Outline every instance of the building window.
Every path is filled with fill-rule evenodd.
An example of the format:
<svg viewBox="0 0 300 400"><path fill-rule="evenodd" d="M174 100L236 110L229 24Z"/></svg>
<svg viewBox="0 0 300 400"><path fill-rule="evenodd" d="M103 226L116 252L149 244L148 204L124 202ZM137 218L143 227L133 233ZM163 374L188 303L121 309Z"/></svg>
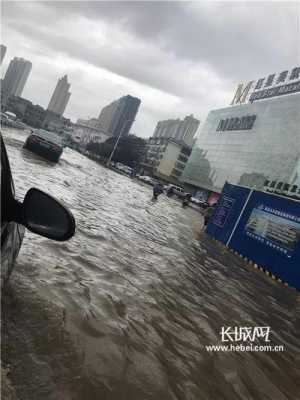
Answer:
<svg viewBox="0 0 300 400"><path fill-rule="evenodd" d="M175 168L182 171L184 169L185 165L186 164L182 164L178 162L175 163Z"/></svg>
<svg viewBox="0 0 300 400"><path fill-rule="evenodd" d="M175 175L173 176L178 177L181 175L182 171L178 171L178 170L174 168L172 171L171 175Z"/></svg>
<svg viewBox="0 0 300 400"><path fill-rule="evenodd" d="M181 151L181 153L187 156L190 156L192 150L189 148L182 148Z"/></svg>
<svg viewBox="0 0 300 400"><path fill-rule="evenodd" d="M179 161L186 163L186 162L188 158L189 157L180 154L178 158L178 162Z"/></svg>

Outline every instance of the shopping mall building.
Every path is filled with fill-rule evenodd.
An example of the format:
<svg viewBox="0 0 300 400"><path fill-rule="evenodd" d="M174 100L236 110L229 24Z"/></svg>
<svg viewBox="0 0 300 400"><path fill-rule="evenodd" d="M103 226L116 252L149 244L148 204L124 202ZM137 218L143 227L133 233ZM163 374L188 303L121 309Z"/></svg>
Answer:
<svg viewBox="0 0 300 400"><path fill-rule="evenodd" d="M210 112L203 126L181 178L186 187L192 191L194 195L205 200L215 201L220 193L225 182L247 186L261 189L266 185L283 188L290 191L300 193L300 66L292 70L270 75L266 78L239 85L230 106Z"/></svg>

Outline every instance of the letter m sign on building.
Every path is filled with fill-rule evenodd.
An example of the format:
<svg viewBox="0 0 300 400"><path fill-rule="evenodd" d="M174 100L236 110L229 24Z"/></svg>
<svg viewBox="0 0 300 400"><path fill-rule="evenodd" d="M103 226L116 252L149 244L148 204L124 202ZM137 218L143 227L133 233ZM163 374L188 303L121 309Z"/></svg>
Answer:
<svg viewBox="0 0 300 400"><path fill-rule="evenodd" d="M250 81L246 84L242 84L244 83L239 84L236 91L233 99L231 103L229 104L233 105L237 104L241 104L245 102L248 94L253 85L254 81Z"/></svg>

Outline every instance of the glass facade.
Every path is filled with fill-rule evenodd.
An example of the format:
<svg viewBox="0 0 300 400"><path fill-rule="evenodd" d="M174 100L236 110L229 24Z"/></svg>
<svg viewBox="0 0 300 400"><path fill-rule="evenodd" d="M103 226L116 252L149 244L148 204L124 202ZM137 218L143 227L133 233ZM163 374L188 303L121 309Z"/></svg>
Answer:
<svg viewBox="0 0 300 400"><path fill-rule="evenodd" d="M212 111L209 114L194 147L184 171L181 180L194 186L216 192L221 192L223 186L226 181L235 184L259 188L263 187L266 180L276 180L300 186L300 93L276 98L238 105ZM244 123L248 119L252 118L253 123Z"/></svg>

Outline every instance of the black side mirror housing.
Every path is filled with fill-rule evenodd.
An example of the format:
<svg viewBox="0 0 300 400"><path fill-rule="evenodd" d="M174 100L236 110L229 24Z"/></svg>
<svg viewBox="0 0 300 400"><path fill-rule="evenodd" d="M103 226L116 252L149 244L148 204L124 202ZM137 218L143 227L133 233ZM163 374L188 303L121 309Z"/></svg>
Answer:
<svg viewBox="0 0 300 400"><path fill-rule="evenodd" d="M75 220L71 212L66 207L53 197L42 191L32 187L26 194L21 208L22 216L22 224L32 232L56 241L65 241L71 238L75 232Z"/></svg>

